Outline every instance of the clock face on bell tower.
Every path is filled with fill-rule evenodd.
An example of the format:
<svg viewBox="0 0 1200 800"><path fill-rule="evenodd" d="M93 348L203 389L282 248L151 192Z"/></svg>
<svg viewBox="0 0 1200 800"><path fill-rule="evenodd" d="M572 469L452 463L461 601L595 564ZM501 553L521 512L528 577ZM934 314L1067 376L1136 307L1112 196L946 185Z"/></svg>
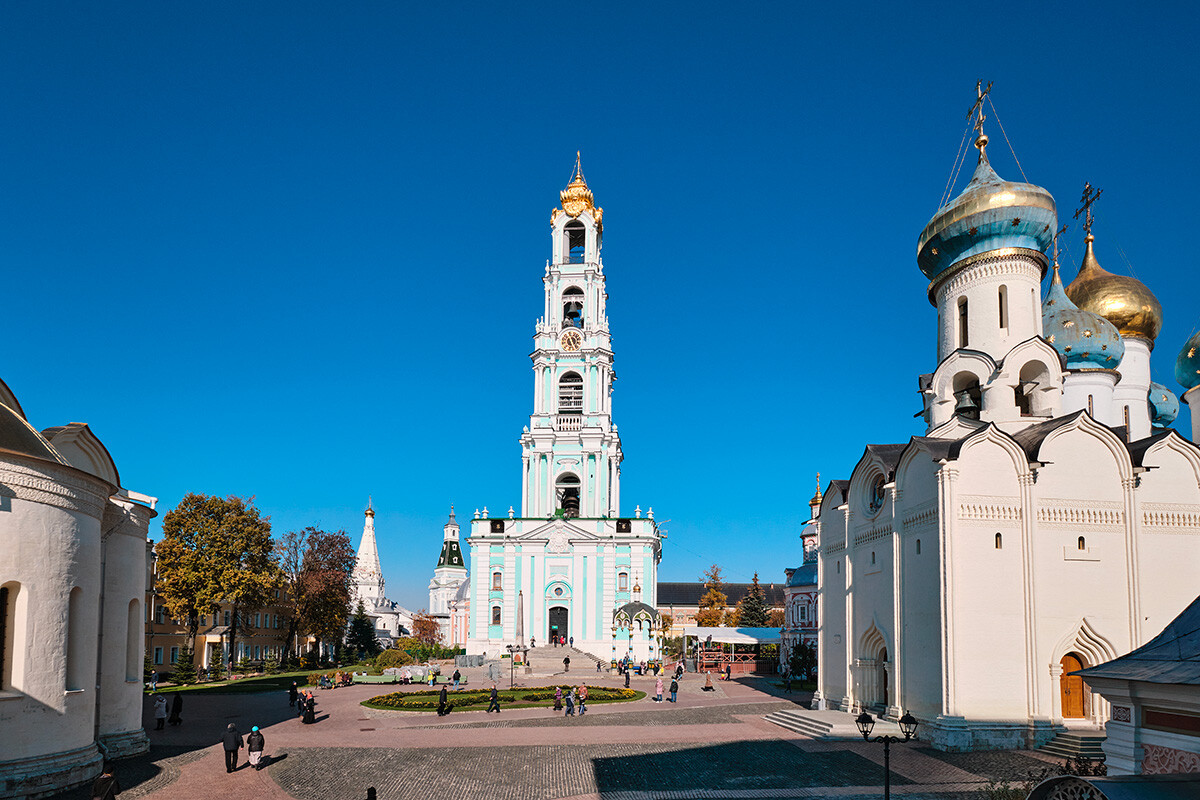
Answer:
<svg viewBox="0 0 1200 800"><path fill-rule="evenodd" d="M564 333L560 339L560 346L562 350L569 352L574 352L580 350L583 342L582 336L578 330L569 330Z"/></svg>

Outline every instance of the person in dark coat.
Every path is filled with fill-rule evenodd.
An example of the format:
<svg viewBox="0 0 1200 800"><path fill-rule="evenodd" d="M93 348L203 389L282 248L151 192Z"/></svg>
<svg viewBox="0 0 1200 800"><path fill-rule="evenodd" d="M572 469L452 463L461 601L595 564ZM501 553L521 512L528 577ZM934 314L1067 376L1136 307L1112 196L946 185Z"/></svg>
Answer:
<svg viewBox="0 0 1200 800"><path fill-rule="evenodd" d="M315 721L315 699L311 692L307 692L304 704L303 718L302 720L304 724L313 724Z"/></svg>
<svg viewBox="0 0 1200 800"><path fill-rule="evenodd" d="M563 659L564 667L564 672L569 672L570 660L569 656Z"/></svg>
<svg viewBox="0 0 1200 800"><path fill-rule="evenodd" d="M500 709L498 701L498 695L496 686L494 683L490 692L489 705L486 712L490 713L494 710L496 713L500 713Z"/></svg>
<svg viewBox="0 0 1200 800"><path fill-rule="evenodd" d="M94 780L91 795L96 800L114 800L115 796L121 792L121 787L115 775L115 769L113 764L105 761L101 775Z"/></svg>
<svg viewBox="0 0 1200 800"><path fill-rule="evenodd" d="M297 682L294 680L288 690L289 694L289 706L294 707L297 702L299 694Z"/></svg>
<svg viewBox="0 0 1200 800"><path fill-rule="evenodd" d="M234 723L229 723L222 739L225 755L226 769L227 773L231 773L237 769L238 751L244 746L242 736L238 731Z"/></svg>
<svg viewBox="0 0 1200 800"><path fill-rule="evenodd" d="M258 726L253 726L251 732L246 738L249 764L257 771L261 769L262 765L262 756L265 745L265 739Z"/></svg>
<svg viewBox="0 0 1200 800"><path fill-rule="evenodd" d="M676 679L672 679L669 689L671 697L669 701L673 703L677 702L678 682Z"/></svg>
<svg viewBox="0 0 1200 800"><path fill-rule="evenodd" d="M630 685L630 674L628 669L626 668L624 675L625 680L624 681L624 687L629 689Z"/></svg>
<svg viewBox="0 0 1200 800"><path fill-rule="evenodd" d="M174 692L168 722L171 726L177 726L181 724L182 696L182 692Z"/></svg>
<svg viewBox="0 0 1200 800"><path fill-rule="evenodd" d="M443 685L440 692L437 710L438 716L444 716L449 713L448 704L448 697L447 686Z"/></svg>

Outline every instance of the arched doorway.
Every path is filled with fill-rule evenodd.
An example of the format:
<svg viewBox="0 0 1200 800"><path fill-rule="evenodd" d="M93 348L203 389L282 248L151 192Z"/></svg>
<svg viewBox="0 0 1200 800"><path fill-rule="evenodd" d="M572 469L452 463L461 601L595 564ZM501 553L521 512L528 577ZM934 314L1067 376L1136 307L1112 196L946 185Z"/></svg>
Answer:
<svg viewBox="0 0 1200 800"><path fill-rule="evenodd" d="M888 660L888 650L885 648L880 651L878 658L879 680L879 692L878 696L882 698L882 704L885 709L889 705L888 676L887 664Z"/></svg>
<svg viewBox="0 0 1200 800"><path fill-rule="evenodd" d="M567 608L560 606L556 606L549 609L549 628L548 635L551 637L562 637L569 640L570 634L568 628L568 612Z"/></svg>
<svg viewBox="0 0 1200 800"><path fill-rule="evenodd" d="M1085 693L1083 680L1080 676L1069 674L1084 667L1081 658L1074 652L1063 656L1061 661L1062 673L1060 679L1062 718L1085 718Z"/></svg>

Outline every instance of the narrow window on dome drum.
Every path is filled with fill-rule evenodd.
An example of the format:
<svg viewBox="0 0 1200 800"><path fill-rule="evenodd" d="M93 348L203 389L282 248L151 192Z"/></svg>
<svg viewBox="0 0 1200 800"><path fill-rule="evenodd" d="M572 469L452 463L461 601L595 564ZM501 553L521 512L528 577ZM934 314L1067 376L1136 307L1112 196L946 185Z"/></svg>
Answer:
<svg viewBox="0 0 1200 800"><path fill-rule="evenodd" d="M1085 541L1084 537L1080 536L1077 540L1077 549L1081 551L1086 549Z"/></svg>
<svg viewBox="0 0 1200 800"><path fill-rule="evenodd" d="M916 554L919 555L921 554L921 543L920 539L916 539Z"/></svg>
<svg viewBox="0 0 1200 800"><path fill-rule="evenodd" d="M1006 286L1002 285L998 289L999 323L999 327L1003 330L1008 329L1008 294Z"/></svg>
<svg viewBox="0 0 1200 800"><path fill-rule="evenodd" d="M1087 411L1090 416L1094 416L1094 412L1093 405L1094 401L1093 396L1089 394L1087 398Z"/></svg>
<svg viewBox="0 0 1200 800"><path fill-rule="evenodd" d="M967 298L963 297L958 300L958 319L959 347L963 348L967 347L969 343L968 330L968 302Z"/></svg>
<svg viewBox="0 0 1200 800"><path fill-rule="evenodd" d="M994 541L995 543L995 549L1002 549L1002 534L998 532L995 535Z"/></svg>

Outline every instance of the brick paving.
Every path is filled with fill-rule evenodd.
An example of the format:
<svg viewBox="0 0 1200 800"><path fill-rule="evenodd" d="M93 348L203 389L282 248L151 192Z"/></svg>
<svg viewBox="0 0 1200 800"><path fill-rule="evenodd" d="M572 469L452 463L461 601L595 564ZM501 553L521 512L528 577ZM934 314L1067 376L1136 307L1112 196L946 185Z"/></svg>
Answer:
<svg viewBox="0 0 1200 800"><path fill-rule="evenodd" d="M183 727L150 732L151 754L119 763L118 773L126 790L120 797L172 800L179 798L281 800L361 800L373 784L381 800L420 798L527 800L758 800L801 797L878 798L882 780L882 746L860 742L817 742L765 722L762 716L804 698L800 695L784 696L764 681L746 680L718 684L718 692L701 692L702 681L691 676L683 683L679 704L655 704L648 698L633 703L593 705L585 718L564 718L543 708L507 709L500 715L460 711L442 720L429 713L373 711L358 704L381 691L381 687L360 686L318 693L317 725L300 725L281 694L188 697ZM988 780L1019 780L1046 762L1026 752L946 754L918 742L892 747L892 791L905 800L980 800ZM226 774L217 740L228 721L247 732L252 724L262 726L272 764L265 770ZM58 800L84 800L86 789L60 795ZM644 691L653 688L653 679L634 679L632 686ZM587 677L589 685L619 685L615 679ZM556 680L525 680L525 685L545 685Z"/></svg>

